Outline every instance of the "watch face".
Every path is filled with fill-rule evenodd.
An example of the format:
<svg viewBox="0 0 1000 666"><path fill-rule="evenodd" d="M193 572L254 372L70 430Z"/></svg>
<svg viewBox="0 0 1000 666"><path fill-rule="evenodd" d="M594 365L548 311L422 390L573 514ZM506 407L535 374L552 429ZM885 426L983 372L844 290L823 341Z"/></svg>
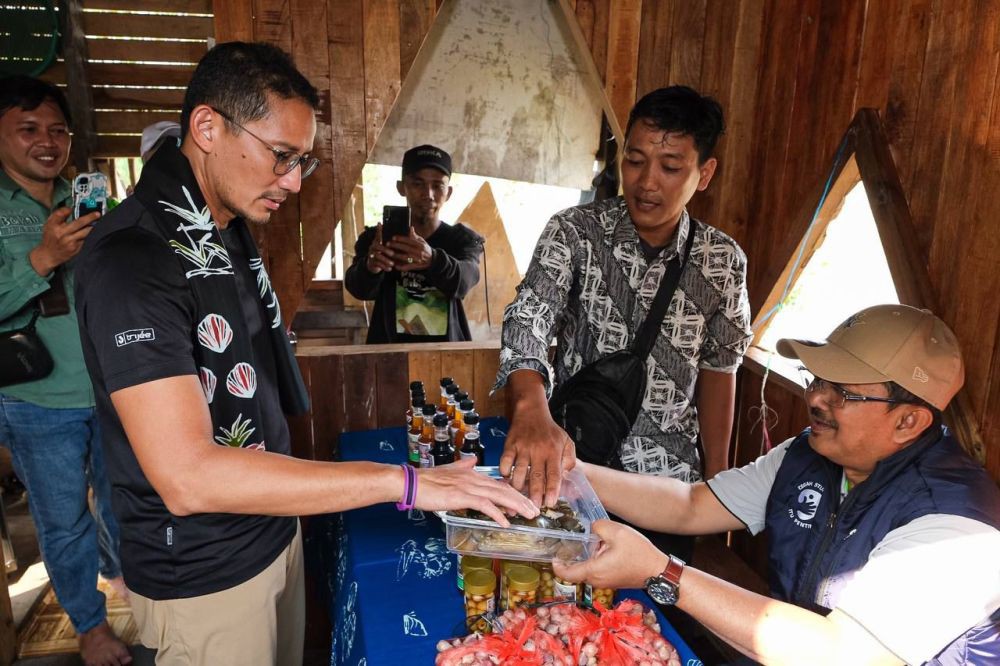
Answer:
<svg viewBox="0 0 1000 666"><path fill-rule="evenodd" d="M646 586L646 591L653 600L659 604L664 605L675 605L678 599L677 588L678 587L661 577L658 576L648 579Z"/></svg>

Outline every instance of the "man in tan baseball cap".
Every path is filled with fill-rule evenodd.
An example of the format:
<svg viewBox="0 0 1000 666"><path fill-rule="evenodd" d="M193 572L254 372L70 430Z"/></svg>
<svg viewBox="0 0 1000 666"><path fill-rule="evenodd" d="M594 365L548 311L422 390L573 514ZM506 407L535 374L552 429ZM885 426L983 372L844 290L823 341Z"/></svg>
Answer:
<svg viewBox="0 0 1000 666"><path fill-rule="evenodd" d="M809 412L810 426L742 468L723 471L705 483L689 484L665 477L641 477L578 462L608 511L642 528L679 534L712 534L745 528L754 535L767 530L769 596L752 593L707 574L658 549L631 526L600 520L591 527L604 544L589 561L572 565L554 563L555 574L569 581L585 580L596 587L627 588L643 586L659 603L672 603L746 655L761 663L898 664L1000 664L1000 488L941 425L942 411L964 383L963 363L955 336L941 320L928 311L902 305L878 305L851 315L822 342L782 339L777 348L783 355L800 359L810 373L804 395Z"/></svg>

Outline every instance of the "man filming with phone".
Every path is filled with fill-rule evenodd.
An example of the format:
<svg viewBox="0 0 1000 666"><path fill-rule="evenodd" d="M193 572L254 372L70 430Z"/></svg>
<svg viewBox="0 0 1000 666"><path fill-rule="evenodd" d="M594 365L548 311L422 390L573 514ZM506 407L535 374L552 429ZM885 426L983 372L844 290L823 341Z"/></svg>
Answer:
<svg viewBox="0 0 1000 666"><path fill-rule="evenodd" d="M345 274L345 286L355 298L375 301L367 338L367 344L411 342L468 341L472 339L462 302L463 297L480 281L479 263L483 248L483 238L463 224L445 225L440 218L441 209L451 196L452 161L449 153L430 145L421 145L405 152L402 164L402 179L397 182L397 192L407 200L407 208L387 206L382 224L366 229L356 241L354 261Z"/></svg>
<svg viewBox="0 0 1000 666"><path fill-rule="evenodd" d="M105 595L96 588L98 572L115 586L122 585L118 553L119 529L110 508L110 487L106 477L92 386L84 364L73 298L72 263L101 213L96 211L73 219L71 186L60 174L68 160L71 141L69 106L57 87L23 75L0 79L0 335L6 343L10 331L32 329L53 361L47 373L40 365L16 367L8 362L19 350L5 347L0 362L0 442L10 449L16 473L27 489L40 549L57 597L79 635L81 655L85 664L126 664L132 660L123 643L115 637L106 620ZM88 486L94 490L94 513L88 506Z"/></svg>

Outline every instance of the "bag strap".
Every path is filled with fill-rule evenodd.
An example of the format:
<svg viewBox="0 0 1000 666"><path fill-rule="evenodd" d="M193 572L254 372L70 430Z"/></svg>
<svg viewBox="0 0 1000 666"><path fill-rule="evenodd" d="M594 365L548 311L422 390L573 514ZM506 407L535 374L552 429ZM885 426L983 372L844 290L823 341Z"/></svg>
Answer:
<svg viewBox="0 0 1000 666"><path fill-rule="evenodd" d="M697 221L693 218L689 218L690 222L688 235L682 256L675 257L669 264L666 272L662 279L649 311L635 338L632 350L634 354L642 360L647 358L652 348L667 310L668 306L679 283L680 277L690 255L694 237L697 229Z"/></svg>

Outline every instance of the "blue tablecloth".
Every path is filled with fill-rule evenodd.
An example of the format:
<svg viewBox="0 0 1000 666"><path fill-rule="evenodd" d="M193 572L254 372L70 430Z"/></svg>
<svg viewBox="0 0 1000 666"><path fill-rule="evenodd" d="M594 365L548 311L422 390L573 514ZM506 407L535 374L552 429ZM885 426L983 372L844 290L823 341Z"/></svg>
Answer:
<svg viewBox="0 0 1000 666"><path fill-rule="evenodd" d="M464 634L464 610L461 593L456 587L456 557L447 551L442 523L435 515L419 512L401 513L388 503L340 514L338 527L340 538L331 615L334 619L331 664L354 666L396 666L402 664L433 664L439 639ZM343 434L340 439L340 458L345 461L368 460L399 464L406 458L406 436L402 427ZM480 426L488 464L497 464L506 433L506 421L487 417ZM701 666L699 661L662 615L657 613L663 635L677 648L684 666ZM650 607L654 606L643 591L621 591L619 596L635 597Z"/></svg>

